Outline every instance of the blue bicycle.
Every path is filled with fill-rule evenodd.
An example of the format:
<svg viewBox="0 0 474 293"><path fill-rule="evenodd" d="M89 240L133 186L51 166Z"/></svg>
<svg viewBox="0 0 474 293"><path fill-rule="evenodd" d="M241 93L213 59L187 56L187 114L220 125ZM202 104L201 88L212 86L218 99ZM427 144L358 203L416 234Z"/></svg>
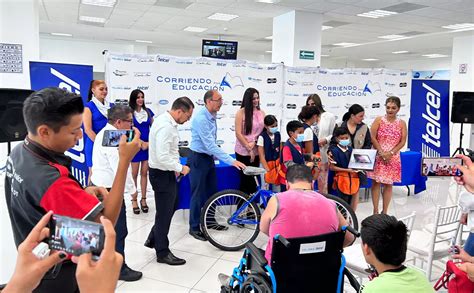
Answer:
<svg viewBox="0 0 474 293"><path fill-rule="evenodd" d="M269 200L275 193L275 192L261 188L257 177L265 173L265 169L259 168L249 167L244 170L244 174L254 176L257 183L257 190L254 194L249 195L239 190L231 189L224 190L216 193L208 199L203 208L201 214L201 227L203 232L211 244L222 250L229 251L236 251L244 248L246 244L255 240L259 233L259 224L261 213L261 209L265 209ZM358 229L358 220L352 208L343 200L336 196L323 194L329 199L333 200L341 213L347 221L349 225L357 231Z"/></svg>

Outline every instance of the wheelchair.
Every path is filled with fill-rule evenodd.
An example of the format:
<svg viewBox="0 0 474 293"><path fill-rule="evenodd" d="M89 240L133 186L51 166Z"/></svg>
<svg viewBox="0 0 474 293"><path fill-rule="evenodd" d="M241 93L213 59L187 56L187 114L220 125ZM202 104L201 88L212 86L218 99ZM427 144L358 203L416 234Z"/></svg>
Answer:
<svg viewBox="0 0 474 293"><path fill-rule="evenodd" d="M280 235L276 235L273 240L271 267L261 251L252 243L248 243L238 266L234 270L226 285L221 286L221 293L245 293L249 292L268 293L307 292L343 292L344 276L347 277L352 287L359 293L360 286L356 279L345 267L345 259L342 253L345 233L348 231L356 236L361 235L349 226L344 226L341 231L315 236L287 239Z"/></svg>

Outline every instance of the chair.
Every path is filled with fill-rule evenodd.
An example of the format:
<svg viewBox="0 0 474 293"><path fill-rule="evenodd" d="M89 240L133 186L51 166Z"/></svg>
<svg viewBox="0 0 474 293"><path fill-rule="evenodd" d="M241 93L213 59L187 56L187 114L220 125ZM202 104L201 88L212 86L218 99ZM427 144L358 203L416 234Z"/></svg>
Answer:
<svg viewBox="0 0 474 293"><path fill-rule="evenodd" d="M432 269L435 260L440 260L449 255L448 250L451 244L452 238L456 239L460 225L459 221L460 215L460 209L456 205L452 206L437 206L432 231L422 230L413 230L408 245L408 250L415 253L414 262L415 266L418 259L419 259L423 262L421 268L425 273L429 281L431 281ZM444 271L444 265L439 267ZM425 271L424 267L425 262L427 266Z"/></svg>
<svg viewBox="0 0 474 293"><path fill-rule="evenodd" d="M344 254L346 258L346 266L359 277L359 280L361 283L363 278L368 278L370 274L367 270L368 266L363 255L362 249L360 245L353 245L344 249ZM411 214L405 217L398 219L407 225L407 229L408 241L412 231L416 216L416 212L412 212Z"/></svg>
<svg viewBox="0 0 474 293"><path fill-rule="evenodd" d="M238 267L234 271L229 281L229 286L222 286L221 292L305 292L326 292L343 292L344 276L348 277L349 282L355 290L359 291L359 284L348 270L344 268L345 261L342 252L345 230L322 235L307 237L286 239L280 235L276 235L273 241L271 268L262 253L253 243L247 244L243 257Z"/></svg>

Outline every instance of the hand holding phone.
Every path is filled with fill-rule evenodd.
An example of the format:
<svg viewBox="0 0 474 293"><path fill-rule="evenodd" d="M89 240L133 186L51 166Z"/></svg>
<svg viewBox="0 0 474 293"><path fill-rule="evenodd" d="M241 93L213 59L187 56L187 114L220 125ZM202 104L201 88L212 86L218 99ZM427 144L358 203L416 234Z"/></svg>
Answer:
<svg viewBox="0 0 474 293"><path fill-rule="evenodd" d="M113 225L111 221L102 216L100 219L102 224L105 235L105 239L104 248L100 256L100 258L97 262L93 262L91 254L83 254L79 257L73 257L72 262L77 263L76 278L81 292L114 292L116 287L123 261L123 257L115 251L116 234Z"/></svg>

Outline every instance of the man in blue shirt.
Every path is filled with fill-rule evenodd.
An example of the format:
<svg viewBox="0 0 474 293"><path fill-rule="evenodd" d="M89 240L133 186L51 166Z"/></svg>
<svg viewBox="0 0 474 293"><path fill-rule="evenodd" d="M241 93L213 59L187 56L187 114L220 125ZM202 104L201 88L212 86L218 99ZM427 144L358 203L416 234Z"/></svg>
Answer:
<svg viewBox="0 0 474 293"><path fill-rule="evenodd" d="M214 157L227 164L243 170L246 166L242 163L234 159L220 148L216 143L217 133L216 116L223 103L222 95L216 90L210 90L205 93L204 98L205 108L201 109L193 119L191 128L192 134L192 139L190 147L192 152L189 158L189 163L191 170L189 174L191 191L192 195L190 205L190 235L199 240L206 241L206 239L200 228L200 216L201 210L207 199L212 195L217 192L217 179L214 161ZM214 225L213 228L219 230L227 229L227 227L219 225Z"/></svg>

